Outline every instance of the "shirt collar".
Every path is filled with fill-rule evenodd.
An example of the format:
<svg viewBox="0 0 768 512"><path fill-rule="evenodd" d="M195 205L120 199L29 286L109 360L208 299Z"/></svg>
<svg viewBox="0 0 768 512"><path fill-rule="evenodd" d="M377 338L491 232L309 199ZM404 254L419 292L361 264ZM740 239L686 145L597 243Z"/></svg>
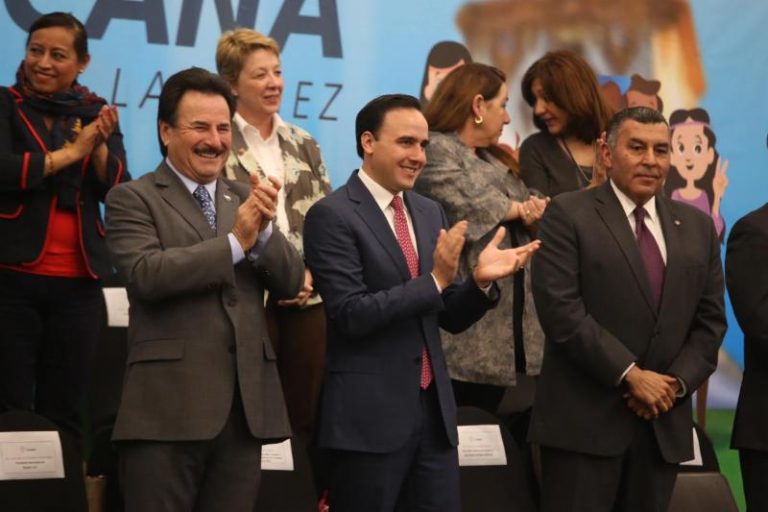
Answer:
<svg viewBox="0 0 768 512"><path fill-rule="evenodd" d="M365 169L361 166L358 176L373 197L375 201L382 211L389 207L395 195L375 181ZM403 200L403 193L402 191L397 194Z"/></svg>
<svg viewBox="0 0 768 512"><path fill-rule="evenodd" d="M166 157L165 162L168 166L179 178L188 190L190 194L193 194L196 188L201 185L177 170L168 157ZM214 180L211 182L206 184L202 184L207 190L215 206L215 200L218 180Z"/></svg>
<svg viewBox="0 0 768 512"><path fill-rule="evenodd" d="M622 207L627 217L634 215L634 211L637 206L633 200L629 198L626 194L617 187L613 180L609 180L610 184ZM658 224L658 217L655 199L656 196L652 197L641 206L645 209L651 221Z"/></svg>
<svg viewBox="0 0 768 512"><path fill-rule="evenodd" d="M260 131L250 124L237 112L236 112L233 118L233 121L237 127L242 133L252 129L259 137L262 141L267 142L269 141L278 133L284 136L286 135L286 131L288 126L276 112L273 116L273 130L266 138L262 137Z"/></svg>

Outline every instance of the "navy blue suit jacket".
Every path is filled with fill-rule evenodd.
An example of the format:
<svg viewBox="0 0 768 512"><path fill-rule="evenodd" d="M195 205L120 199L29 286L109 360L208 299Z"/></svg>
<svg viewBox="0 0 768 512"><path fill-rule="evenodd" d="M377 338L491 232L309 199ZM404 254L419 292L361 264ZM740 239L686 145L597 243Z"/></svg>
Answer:
<svg viewBox="0 0 768 512"><path fill-rule="evenodd" d="M419 418L421 357L423 344L428 347L434 371L434 379L448 441L455 446L457 442L455 402L440 342L439 327L455 333L467 328L495 304L469 278L462 283L456 282L439 294L431 274L433 253L440 229L447 227L446 217L438 203L407 190L404 196L413 224L420 261L420 275L412 280L405 259L391 227L370 193L355 173L345 185L313 206L306 216L304 240L307 263L313 274L315 287L323 298L328 320L327 365L316 430L316 440L320 447L379 453L391 452L404 445ZM499 296L495 288L490 296Z"/></svg>

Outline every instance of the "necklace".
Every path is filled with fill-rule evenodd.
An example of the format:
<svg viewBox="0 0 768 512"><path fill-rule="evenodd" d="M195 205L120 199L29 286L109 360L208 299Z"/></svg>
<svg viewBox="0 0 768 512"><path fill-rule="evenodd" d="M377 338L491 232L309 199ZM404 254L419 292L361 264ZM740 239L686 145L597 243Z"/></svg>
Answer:
<svg viewBox="0 0 768 512"><path fill-rule="evenodd" d="M558 139L559 144L563 147L569 158L576 168L578 172L577 179L582 178L578 181L583 181L580 188L586 187L591 181L591 177L589 177L575 159L564 138L561 135Z"/></svg>

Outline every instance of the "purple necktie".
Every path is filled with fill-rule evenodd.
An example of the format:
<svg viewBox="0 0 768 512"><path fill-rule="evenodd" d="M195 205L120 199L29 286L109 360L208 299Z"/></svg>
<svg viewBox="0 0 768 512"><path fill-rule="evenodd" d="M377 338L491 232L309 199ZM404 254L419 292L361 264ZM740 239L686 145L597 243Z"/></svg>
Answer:
<svg viewBox="0 0 768 512"><path fill-rule="evenodd" d="M651 290L656 307L659 307L665 276L665 265L657 243L645 223L646 211L643 207L636 207L634 211L635 221L636 225L635 232L638 244L651 287Z"/></svg>
<svg viewBox="0 0 768 512"><path fill-rule="evenodd" d="M395 213L394 218L395 234L401 249L404 255L412 278L418 277L419 259L411 239L403 203L401 197L395 196L392 201L391 205ZM422 358L420 384L421 389L427 389L433 378L433 374L429 354L424 344L422 351Z"/></svg>

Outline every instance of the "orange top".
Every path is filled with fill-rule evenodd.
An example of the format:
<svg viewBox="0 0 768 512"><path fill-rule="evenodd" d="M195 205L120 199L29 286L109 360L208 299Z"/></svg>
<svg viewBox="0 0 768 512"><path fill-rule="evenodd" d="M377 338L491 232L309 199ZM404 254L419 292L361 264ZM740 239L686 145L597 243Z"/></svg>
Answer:
<svg viewBox="0 0 768 512"><path fill-rule="evenodd" d="M18 271L41 275L76 278L91 277L82 254L80 240L80 233L77 213L55 209L49 220L47 237L42 256L30 264L12 265L8 267Z"/></svg>

